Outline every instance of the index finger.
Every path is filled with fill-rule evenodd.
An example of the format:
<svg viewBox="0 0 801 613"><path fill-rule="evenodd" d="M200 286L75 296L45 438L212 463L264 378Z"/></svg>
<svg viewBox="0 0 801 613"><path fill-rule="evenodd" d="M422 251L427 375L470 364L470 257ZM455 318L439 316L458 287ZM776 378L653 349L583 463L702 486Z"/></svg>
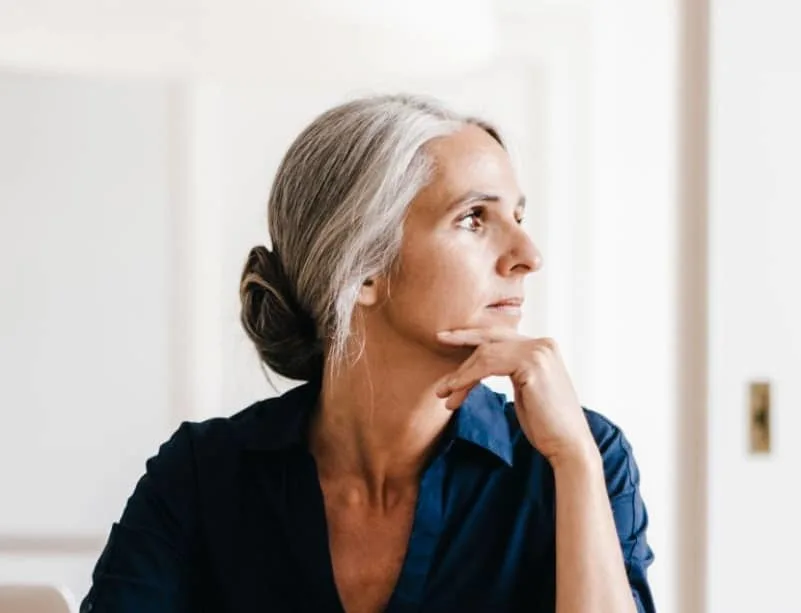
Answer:
<svg viewBox="0 0 801 613"><path fill-rule="evenodd" d="M523 340L527 338L513 330L506 328L493 327L491 328L469 328L441 331L437 333L438 339L447 344L461 346L473 346L491 342L499 342L517 340Z"/></svg>

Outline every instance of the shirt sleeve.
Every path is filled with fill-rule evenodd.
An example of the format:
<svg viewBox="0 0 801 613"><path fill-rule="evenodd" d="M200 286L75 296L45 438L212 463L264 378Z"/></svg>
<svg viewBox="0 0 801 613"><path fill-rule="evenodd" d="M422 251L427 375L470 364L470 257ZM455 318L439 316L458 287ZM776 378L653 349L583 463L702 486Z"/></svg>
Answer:
<svg viewBox="0 0 801 613"><path fill-rule="evenodd" d="M640 474L629 443L620 429L605 418L588 410L588 418L591 429L602 454L606 483L626 570L636 604L640 613L655 613L655 606L652 593L647 579L647 570L654 560L654 554L647 541L648 514L640 492Z"/></svg>
<svg viewBox="0 0 801 613"><path fill-rule="evenodd" d="M92 586L80 606L80 613L182 613L191 609L190 596L193 579L193 537L196 527L196 482L193 465L192 444L188 423L184 423L167 442L161 446L158 454L147 462L146 471L137 484L119 521L113 524L107 543L96 564L92 577Z"/></svg>

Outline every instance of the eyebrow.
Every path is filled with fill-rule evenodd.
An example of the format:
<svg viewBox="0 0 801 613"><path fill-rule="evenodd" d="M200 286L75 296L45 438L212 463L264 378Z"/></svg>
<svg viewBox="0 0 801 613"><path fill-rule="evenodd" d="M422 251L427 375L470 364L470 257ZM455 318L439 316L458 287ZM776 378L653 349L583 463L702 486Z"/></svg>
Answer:
<svg viewBox="0 0 801 613"><path fill-rule="evenodd" d="M470 204L478 202L490 202L494 203L501 202L502 198L495 194L471 190L450 204L445 213L450 213L457 208ZM520 210L525 211L526 207L526 197L521 195L515 208Z"/></svg>

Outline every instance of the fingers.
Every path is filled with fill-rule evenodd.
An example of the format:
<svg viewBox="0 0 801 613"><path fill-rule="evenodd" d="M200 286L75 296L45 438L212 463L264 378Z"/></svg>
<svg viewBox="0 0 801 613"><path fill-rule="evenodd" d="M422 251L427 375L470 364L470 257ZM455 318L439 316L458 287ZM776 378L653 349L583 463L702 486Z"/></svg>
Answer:
<svg viewBox="0 0 801 613"><path fill-rule="evenodd" d="M474 386L471 386L470 388L451 393L447 398L445 405L445 408L451 411L454 411L459 408L463 404L470 392Z"/></svg>
<svg viewBox="0 0 801 613"><path fill-rule="evenodd" d="M455 383L465 380L460 375L468 369L471 369L473 364L476 360L476 351L460 366L458 370L447 377L439 384L436 390L436 395L442 398L447 398L445 405L446 408L453 411L460 407L472 389L478 382L474 382L473 385L467 386L463 385L459 388L455 387Z"/></svg>
<svg viewBox="0 0 801 613"><path fill-rule="evenodd" d="M541 361L543 354L557 351L556 345L552 339L546 338L536 339L524 336L508 328L495 327L463 329L439 332L437 336L442 343L452 346L472 346L477 347L468 359L451 375L445 378L436 389L437 396L447 399L445 407L454 411L462 404L473 388L485 378L491 376L510 376L514 382L525 384L532 371L533 366Z"/></svg>
<svg viewBox="0 0 801 613"><path fill-rule="evenodd" d="M528 338L508 328L492 327L494 328L476 328L442 331L437 334L439 340L446 344L457 346L476 346L484 343L522 340Z"/></svg>
<svg viewBox="0 0 801 613"><path fill-rule="evenodd" d="M473 388L485 378L491 376L503 376L513 374L517 366L513 351L492 345L485 345L478 348L460 367L457 371L442 381L435 391L440 398L447 398L446 409L455 410L462 404Z"/></svg>

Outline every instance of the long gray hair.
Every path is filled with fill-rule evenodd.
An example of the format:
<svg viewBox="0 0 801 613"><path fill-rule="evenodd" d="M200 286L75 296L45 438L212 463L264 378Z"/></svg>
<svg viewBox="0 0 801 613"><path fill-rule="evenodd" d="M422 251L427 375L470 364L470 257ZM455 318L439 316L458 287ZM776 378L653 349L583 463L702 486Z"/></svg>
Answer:
<svg viewBox="0 0 801 613"><path fill-rule="evenodd" d="M496 130L483 121L455 113L434 100L414 96L400 95L362 98L340 105L320 115L297 137L285 155L274 180L268 204L268 227L273 249L258 246L251 249L242 274L240 289L242 323L266 367L290 379L310 380L321 376L325 359L340 363L346 356L352 316L361 286L370 277L389 272L398 262L405 216L412 200L431 177L432 161L423 147L430 140L453 133L468 124L478 125L503 144Z"/></svg>

